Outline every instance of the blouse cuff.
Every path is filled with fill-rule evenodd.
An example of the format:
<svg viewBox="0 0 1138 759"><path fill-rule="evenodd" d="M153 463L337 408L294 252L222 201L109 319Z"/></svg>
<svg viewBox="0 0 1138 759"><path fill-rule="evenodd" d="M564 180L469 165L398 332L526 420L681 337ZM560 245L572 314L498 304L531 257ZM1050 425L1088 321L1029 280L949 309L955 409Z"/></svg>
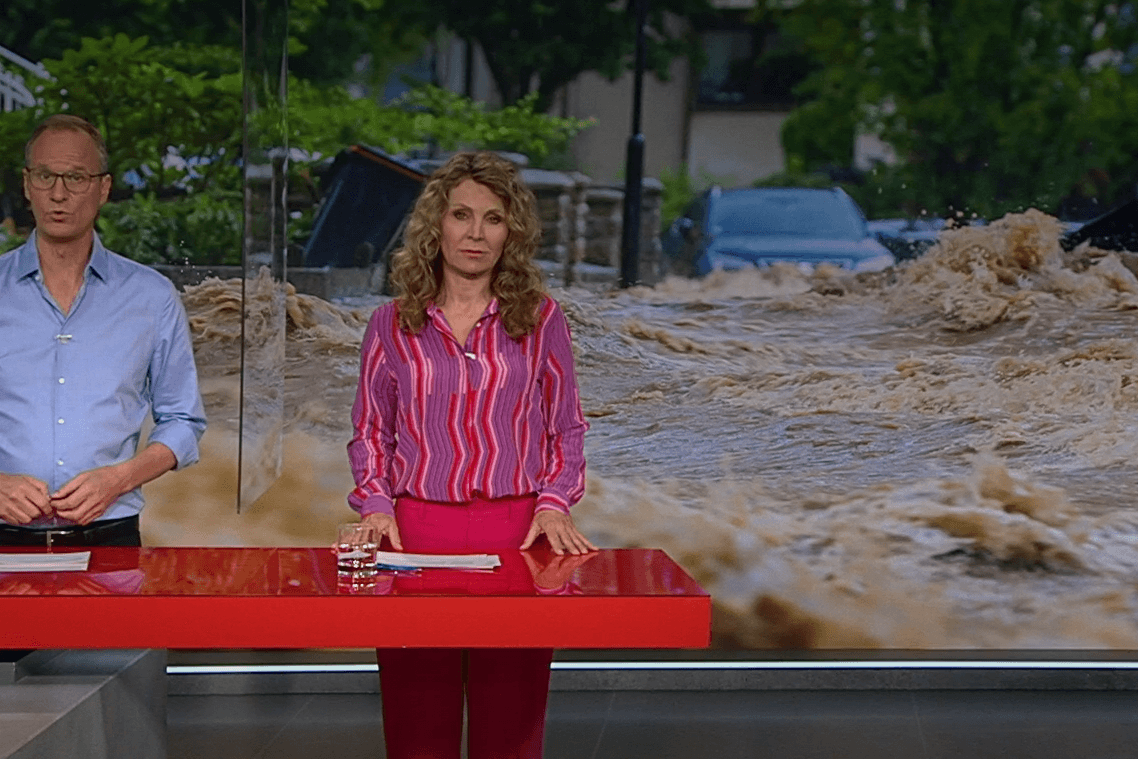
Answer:
<svg viewBox="0 0 1138 759"><path fill-rule="evenodd" d="M535 507L535 514L542 511L551 510L565 514L569 514L569 505L560 497L551 493L542 493L538 495Z"/></svg>
<svg viewBox="0 0 1138 759"><path fill-rule="evenodd" d="M394 505L392 500L382 495L373 495L365 500L361 505L359 510L361 517L365 517L371 514L385 514L390 516L394 516Z"/></svg>

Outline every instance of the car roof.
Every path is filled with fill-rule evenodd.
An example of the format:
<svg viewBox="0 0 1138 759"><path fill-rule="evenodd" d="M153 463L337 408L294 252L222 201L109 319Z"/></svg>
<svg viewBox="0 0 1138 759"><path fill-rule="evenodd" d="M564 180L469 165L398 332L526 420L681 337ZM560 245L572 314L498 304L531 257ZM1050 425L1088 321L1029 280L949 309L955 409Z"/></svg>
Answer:
<svg viewBox="0 0 1138 759"><path fill-rule="evenodd" d="M786 195L815 195L819 194L842 195L847 195L840 187L835 186L827 188L773 186L763 186L761 187L751 187L731 188L713 187L708 190L708 195L722 195L729 194L733 195L746 194L758 195L762 194L769 195L773 194Z"/></svg>
<svg viewBox="0 0 1138 759"><path fill-rule="evenodd" d="M705 194L708 211L714 213L712 209L718 207L715 199L722 199L725 205L735 206L739 203L746 205L754 203L756 207L775 206L779 207L794 204L802 204L814 206L820 203L823 208L847 208L860 216L864 217L855 201L840 187L821 188L765 186L726 189L712 186Z"/></svg>
<svg viewBox="0 0 1138 759"><path fill-rule="evenodd" d="M803 230L818 222L817 216L828 218L832 234L818 234L822 237L861 237L867 234L864 215L853 199L840 188L774 187L753 187L730 189L711 188L704 211L708 228L712 234L791 234L790 229ZM757 220L768 217L773 221L756 227ZM834 224L851 226L839 234ZM745 216L751 221L742 221ZM778 217L782 222L773 222Z"/></svg>

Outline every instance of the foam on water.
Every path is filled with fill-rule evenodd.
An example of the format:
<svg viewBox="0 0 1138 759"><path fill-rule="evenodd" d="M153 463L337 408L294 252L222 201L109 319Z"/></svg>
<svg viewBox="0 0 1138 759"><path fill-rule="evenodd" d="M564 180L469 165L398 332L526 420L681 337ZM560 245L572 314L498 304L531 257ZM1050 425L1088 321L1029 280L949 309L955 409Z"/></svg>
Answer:
<svg viewBox="0 0 1138 759"><path fill-rule="evenodd" d="M1134 575L1138 569L1138 474L1138 344L1135 339L1138 286L1130 256L1082 248L1066 254L1059 245L1060 223L1034 210L981 226L946 230L930 252L889 272L856 276L829 268L807 276L792 266L714 274L700 280L669 279L657 287L601 292L578 288L555 291L573 327L583 405L590 422L588 491L574 513L584 530L602 546L662 546L714 595L716 643L725 646L863 647L1138 648ZM286 299L284 475L245 515L235 516L236 397L239 283L211 280L185 292L210 420L202 463L149 485L144 530L151 544L328 545L348 512L343 498L352 485L345 454L360 342L372 306L351 309L290 291Z"/></svg>

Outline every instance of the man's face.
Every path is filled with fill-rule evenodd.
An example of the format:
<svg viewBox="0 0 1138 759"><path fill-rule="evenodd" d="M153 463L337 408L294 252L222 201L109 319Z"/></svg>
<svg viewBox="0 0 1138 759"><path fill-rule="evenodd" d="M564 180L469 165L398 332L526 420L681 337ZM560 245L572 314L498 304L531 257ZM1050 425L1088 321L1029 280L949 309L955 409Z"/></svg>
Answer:
<svg viewBox="0 0 1138 759"><path fill-rule="evenodd" d="M78 240L90 235L100 208L107 201L112 182L109 176L94 176L83 191L73 192L66 187L62 178L56 178L50 189L39 189L33 186L28 171L24 171L24 192L31 204L38 238L60 243ZM93 139L85 133L67 130L48 130L39 136L33 144L28 169L62 174L75 173L94 175L101 172L98 150Z"/></svg>

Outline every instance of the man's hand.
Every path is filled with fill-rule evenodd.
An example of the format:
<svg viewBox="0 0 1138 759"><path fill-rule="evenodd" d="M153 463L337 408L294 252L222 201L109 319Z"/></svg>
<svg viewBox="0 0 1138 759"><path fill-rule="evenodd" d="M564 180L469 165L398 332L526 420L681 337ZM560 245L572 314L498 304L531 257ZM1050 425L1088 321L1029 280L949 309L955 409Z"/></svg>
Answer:
<svg viewBox="0 0 1138 759"><path fill-rule="evenodd" d="M520 549L527 550L541 533L545 534L553 551L559 555L569 552L576 555L598 550L583 534L578 531L569 515L559 511L547 509L536 513Z"/></svg>
<svg viewBox="0 0 1138 759"><path fill-rule="evenodd" d="M50 496L51 506L58 515L80 524L86 525L103 515L110 506L122 495L149 482L175 467L177 462L175 455L166 445L152 441L147 447L125 462L89 470L79 474Z"/></svg>
<svg viewBox="0 0 1138 759"><path fill-rule="evenodd" d="M396 551L402 551L403 549L396 521L394 516L382 513L374 513L363 517L361 521L374 526L378 534L377 538L380 543L385 534Z"/></svg>
<svg viewBox="0 0 1138 759"><path fill-rule="evenodd" d="M79 474L51 495L51 503L57 515L86 526L99 517L124 493L132 489L130 483L118 464L89 470Z"/></svg>
<svg viewBox="0 0 1138 759"><path fill-rule="evenodd" d="M51 514L52 510L47 484L29 475L18 475L0 474L0 518L9 523L22 525L27 524L37 518Z"/></svg>

